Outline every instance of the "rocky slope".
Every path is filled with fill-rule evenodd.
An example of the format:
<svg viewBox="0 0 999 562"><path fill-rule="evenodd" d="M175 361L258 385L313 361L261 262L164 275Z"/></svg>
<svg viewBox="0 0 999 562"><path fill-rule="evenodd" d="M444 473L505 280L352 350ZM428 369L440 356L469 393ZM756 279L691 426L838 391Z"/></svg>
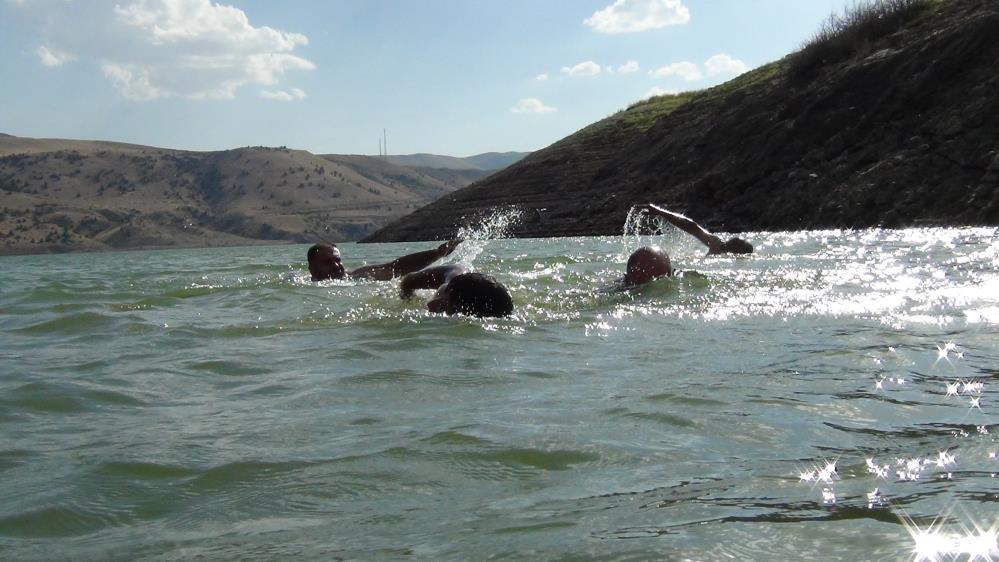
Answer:
<svg viewBox="0 0 999 562"><path fill-rule="evenodd" d="M993 0L943 0L888 34L860 42L836 57L822 58L803 50L710 90L653 98L592 125L482 181L455 192L376 232L364 241L395 241L448 238L460 226L501 206L522 208L524 219L511 233L516 236L600 235L619 233L629 208L638 202L653 201L687 213L714 229L733 231L844 227L999 224L999 15L999 4Z"/></svg>
<svg viewBox="0 0 999 562"><path fill-rule="evenodd" d="M490 173L482 170L447 170L399 166L374 157L322 155L282 148L247 148L218 152L188 152L119 143L20 138L4 135L0 137L0 254L152 247L184 247L283 242L310 242L318 239L355 240L382 225Z"/></svg>

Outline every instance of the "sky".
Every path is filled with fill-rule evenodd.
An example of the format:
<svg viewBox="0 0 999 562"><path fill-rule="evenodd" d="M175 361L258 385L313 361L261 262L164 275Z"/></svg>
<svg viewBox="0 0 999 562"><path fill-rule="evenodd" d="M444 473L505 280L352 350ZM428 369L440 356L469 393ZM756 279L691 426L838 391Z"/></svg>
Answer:
<svg viewBox="0 0 999 562"><path fill-rule="evenodd" d="M24 137L108 140L188 150L220 150L245 146L285 146L321 154L379 154L383 132L389 154L431 153L455 156L541 149L650 95L702 89L779 58L803 45L828 15L843 8L841 0L264 0L0 0L0 132Z"/></svg>

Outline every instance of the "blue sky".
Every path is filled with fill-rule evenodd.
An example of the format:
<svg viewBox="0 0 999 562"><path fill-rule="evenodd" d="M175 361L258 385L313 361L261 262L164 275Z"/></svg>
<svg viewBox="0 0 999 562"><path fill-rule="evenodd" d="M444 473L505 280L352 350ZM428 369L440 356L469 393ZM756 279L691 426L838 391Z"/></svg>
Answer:
<svg viewBox="0 0 999 562"><path fill-rule="evenodd" d="M217 150L251 145L286 146L318 153L377 154L382 128L387 129L388 149L393 154L424 152L461 156L491 151L536 151L650 94L703 88L780 57L801 45L830 13L843 7L842 0L301 0L0 0L0 132L21 136L111 140L190 150Z"/></svg>

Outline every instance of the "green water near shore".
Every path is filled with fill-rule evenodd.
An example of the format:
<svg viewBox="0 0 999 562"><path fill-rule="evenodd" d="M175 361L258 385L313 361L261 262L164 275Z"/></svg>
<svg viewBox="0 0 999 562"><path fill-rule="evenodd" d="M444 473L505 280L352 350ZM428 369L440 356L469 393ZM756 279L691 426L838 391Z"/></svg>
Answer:
<svg viewBox="0 0 999 562"><path fill-rule="evenodd" d="M751 234L758 253L748 257L705 257L695 242L679 236L470 241L453 255L510 286L517 314L506 320L447 318L426 313L422 298L401 302L393 282L310 282L304 265L305 247L239 248L0 258L0 557L11 560L605 559L908 559L927 544L916 532L937 519L940 559L968 557L977 525L981 544L995 546L999 500L995 382L999 372L999 233L994 229L915 229ZM605 291L620 277L628 251L648 242L663 246L687 275L626 292ZM343 245L347 267L384 261L431 244Z"/></svg>

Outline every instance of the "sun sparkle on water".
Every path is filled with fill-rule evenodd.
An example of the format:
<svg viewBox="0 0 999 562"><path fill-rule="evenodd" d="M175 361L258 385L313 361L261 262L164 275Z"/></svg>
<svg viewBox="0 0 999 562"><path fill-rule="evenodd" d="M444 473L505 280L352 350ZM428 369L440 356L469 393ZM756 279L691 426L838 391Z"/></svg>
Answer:
<svg viewBox="0 0 999 562"><path fill-rule="evenodd" d="M972 561L992 561L999 560L999 523L992 523L988 529L984 529L973 523L962 529L943 528L942 517L926 528L921 528L912 521L902 517L903 523L909 532L913 544L912 553L914 562L935 562L965 560Z"/></svg>
<svg viewBox="0 0 999 562"><path fill-rule="evenodd" d="M896 457L891 463L881 463L873 455L863 459L866 472L879 484L855 499L863 501L868 509L889 509L896 512L907 528L912 542L912 559L919 561L999 561L999 521L985 521L990 527L969 523L965 526L955 524L952 516L939 515L933 524L923 528L892 506L892 492L885 487L936 485L941 481L953 481L959 474L955 470L961 462L957 451L951 446L926 456L917 455ZM852 477L840 480L834 463L823 460L813 467L798 472L798 480L813 487L819 485L818 495L824 505L853 501L850 495L839 495L836 488L847 483ZM985 382L976 378L962 378L944 383L944 399L960 398L969 400L973 410L982 411L981 397L987 392ZM931 370L939 367L940 360L947 360L948 369L960 371L965 355L956 343L951 341L934 347L929 365ZM885 391L888 384L911 387L908 392L933 391L926 387L926 380L933 380L918 373L910 380L899 375L881 374L874 381L876 391ZM966 460L972 464L982 462L986 458L993 463L999 454L991 446L988 452L976 453L982 457ZM989 436L988 425L975 425L978 436ZM958 439L974 437L967 432L961 431L955 434ZM952 500L945 510L949 514L958 504ZM879 369L887 368L883 362L875 361ZM971 455L974 449L967 449L964 456ZM890 353L897 353L896 348L889 348ZM970 522L974 518L963 518Z"/></svg>

